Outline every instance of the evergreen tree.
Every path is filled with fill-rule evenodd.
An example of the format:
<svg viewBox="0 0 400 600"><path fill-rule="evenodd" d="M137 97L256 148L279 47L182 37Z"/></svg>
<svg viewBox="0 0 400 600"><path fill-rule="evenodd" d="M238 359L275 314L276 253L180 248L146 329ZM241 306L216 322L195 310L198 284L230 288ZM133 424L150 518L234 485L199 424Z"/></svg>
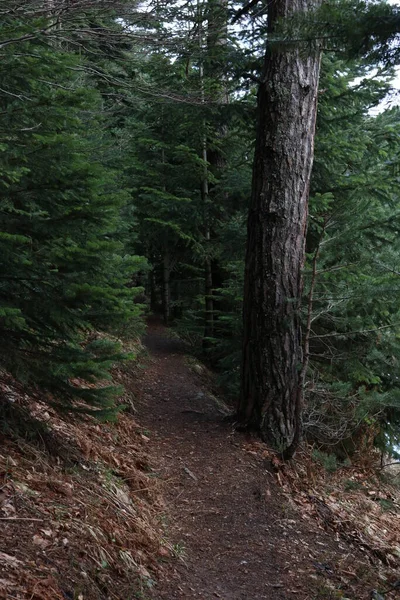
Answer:
<svg viewBox="0 0 400 600"><path fill-rule="evenodd" d="M54 392L68 405L75 397L106 411L112 406L112 398L117 390L112 386L98 386L97 381L109 378L109 367L123 356L119 344L106 337L91 335L97 330L117 331L139 317L139 309L134 303L135 289L126 287L142 264L140 259L125 254L123 244L117 239L121 209L127 200L127 192L119 188L117 174L100 163L96 146L102 126L101 99L85 78L82 59L69 50L35 39L18 42L18 52L13 45L5 45L2 52L0 101L1 111L1 265L0 291L1 307L1 365L20 380L38 384ZM22 37L35 29L36 23L13 21L9 18L2 37L7 37L8 27L14 25L15 37Z"/></svg>
<svg viewBox="0 0 400 600"><path fill-rule="evenodd" d="M317 128L316 159L314 166L310 207L311 217L307 243L308 263L306 270L305 333L306 360L310 359L310 366L305 423L309 435L320 442L342 445L349 451L355 448L352 439L366 429L367 424L372 425L376 433L380 432L380 443L386 445L389 440L383 433L388 426L394 434L396 415L398 420L398 382L394 374L399 359L398 336L398 303L399 283L396 273L400 258L397 235L399 223L398 206L399 188L397 171L399 122L398 109L387 111L374 118L367 113L382 100L389 88L390 70L379 78L368 77L365 68L325 57L321 85L322 90ZM354 86L355 76L360 81Z"/></svg>

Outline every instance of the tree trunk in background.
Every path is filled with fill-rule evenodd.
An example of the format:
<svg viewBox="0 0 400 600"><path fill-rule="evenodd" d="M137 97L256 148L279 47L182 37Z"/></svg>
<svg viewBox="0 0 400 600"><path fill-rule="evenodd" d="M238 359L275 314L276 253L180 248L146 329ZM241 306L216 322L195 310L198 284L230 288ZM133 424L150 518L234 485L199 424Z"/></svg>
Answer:
<svg viewBox="0 0 400 600"><path fill-rule="evenodd" d="M224 78L226 63L226 57L228 9L227 0L208 0L207 7L207 33L206 50L203 74L209 85L208 93L217 104L223 105L228 103L227 87ZM207 194L204 194L204 213L205 239L207 246L205 264L205 323L203 343L203 348L207 349L210 345L210 338L214 336L214 319L213 274L211 250L211 226L210 209L213 202L213 185L209 183L207 174ZM217 138L223 138L226 134L226 128L224 124L219 122L216 127L208 127L216 138L210 142L205 137L205 153L204 160L208 161L211 173L218 179L220 175L226 167L226 161L216 142Z"/></svg>
<svg viewBox="0 0 400 600"><path fill-rule="evenodd" d="M170 321L171 313L171 302L170 283L171 265L169 252L167 247L164 252L163 265L163 316L165 325L169 325Z"/></svg>
<svg viewBox="0 0 400 600"><path fill-rule="evenodd" d="M252 193L248 219L248 235L245 269L244 310L244 330L241 393L238 409L238 415L240 422L261 432L262 437L286 458L291 458L300 440L301 422L302 387L300 377L302 361L300 306L308 206L309 184L312 166L320 59L318 49L289 47L281 43L267 46L263 78L258 95L258 128L253 170ZM273 33L278 19L305 12L316 7L316 0L271 0L268 10L269 34Z"/></svg>
<svg viewBox="0 0 400 600"><path fill-rule="evenodd" d="M154 314L157 310L157 290L156 279L154 271L155 270L151 271L149 276L150 294L150 309ZM159 304L158 307L159 309Z"/></svg>
<svg viewBox="0 0 400 600"><path fill-rule="evenodd" d="M206 245L206 254L204 264L204 283L205 305L205 321L203 341L203 348L206 349L209 347L209 338L213 336L214 330L214 313L213 290L212 265L209 253L211 238L211 233L209 209L209 190L207 158L207 142L204 136L202 158L204 162L204 174L201 189L203 208L204 237ZM203 125L205 131L206 126L205 121Z"/></svg>
<svg viewBox="0 0 400 600"><path fill-rule="evenodd" d="M204 270L204 322L205 320L203 339L202 343L204 351L209 347L210 339L213 335L214 329L214 316L212 275L210 249L211 234L210 217L209 183L208 162L207 121L204 115L202 125L202 159L204 164L203 171L203 178L201 184L201 193L203 209L203 222L205 247ZM208 50L208 43L205 47L205 36L203 28L203 22L205 17L200 8L200 4L198 4L199 51L199 57L200 61L199 66L200 84L202 104L205 105L205 80L204 65Z"/></svg>
<svg viewBox="0 0 400 600"><path fill-rule="evenodd" d="M205 260L205 322L203 342L203 348L206 349L210 346L210 337L213 337L214 333L214 309L213 286L212 260L208 256ZM210 237L207 238L210 242Z"/></svg>

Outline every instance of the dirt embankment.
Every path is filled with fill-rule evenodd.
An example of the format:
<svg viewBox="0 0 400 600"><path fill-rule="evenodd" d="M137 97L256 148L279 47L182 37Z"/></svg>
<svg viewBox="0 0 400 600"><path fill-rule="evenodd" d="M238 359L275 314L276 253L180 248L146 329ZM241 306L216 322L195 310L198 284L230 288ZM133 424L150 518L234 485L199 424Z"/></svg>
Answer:
<svg viewBox="0 0 400 600"><path fill-rule="evenodd" d="M87 600L140 598L160 573L162 556L171 554L164 542L163 529L159 518L163 508L159 485L153 477L148 455L148 439L130 411L120 414L117 423L100 424L91 418L60 416L36 397L29 397L9 378L3 376L0 382L1 403L0 496L0 598L39 600ZM137 376L131 367L116 374L116 378L132 384Z"/></svg>

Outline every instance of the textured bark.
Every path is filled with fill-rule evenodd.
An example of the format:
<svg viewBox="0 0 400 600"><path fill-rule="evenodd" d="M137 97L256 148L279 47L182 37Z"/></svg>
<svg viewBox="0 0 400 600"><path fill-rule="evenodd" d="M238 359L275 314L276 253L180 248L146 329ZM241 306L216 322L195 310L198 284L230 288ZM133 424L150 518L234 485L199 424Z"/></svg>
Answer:
<svg viewBox="0 0 400 600"><path fill-rule="evenodd" d="M302 391L301 379L302 353L299 311L301 298L310 175L312 166L317 96L320 60L318 50L274 44L267 47L264 73L258 96L258 125L253 174L251 203L249 207L244 299L244 330L241 395L238 408L238 415L241 422L260 431L263 438L288 459L292 456L300 439ZM316 0L272 0L269 5L269 31L273 32L278 19L309 10L316 6Z"/></svg>

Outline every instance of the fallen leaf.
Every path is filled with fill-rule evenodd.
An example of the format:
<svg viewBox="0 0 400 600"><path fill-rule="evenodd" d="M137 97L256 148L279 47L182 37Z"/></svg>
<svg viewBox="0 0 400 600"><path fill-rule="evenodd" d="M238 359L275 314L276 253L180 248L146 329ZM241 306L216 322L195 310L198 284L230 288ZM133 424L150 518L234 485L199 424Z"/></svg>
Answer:
<svg viewBox="0 0 400 600"><path fill-rule="evenodd" d="M149 572L146 568L141 565L139 565L138 570L139 575L146 578L151 579L151 576Z"/></svg>
<svg viewBox="0 0 400 600"><path fill-rule="evenodd" d="M50 537L52 537L54 533L52 530L48 529L42 529L40 530L45 536Z"/></svg>
<svg viewBox="0 0 400 600"><path fill-rule="evenodd" d="M6 563L11 566L16 567L21 564L22 564L21 561L16 558L15 557L2 552L0 552L0 563Z"/></svg>
<svg viewBox="0 0 400 600"><path fill-rule="evenodd" d="M38 535L34 535L32 539L33 539L33 544L43 549L47 548L51 543L50 541L45 539Z"/></svg>

